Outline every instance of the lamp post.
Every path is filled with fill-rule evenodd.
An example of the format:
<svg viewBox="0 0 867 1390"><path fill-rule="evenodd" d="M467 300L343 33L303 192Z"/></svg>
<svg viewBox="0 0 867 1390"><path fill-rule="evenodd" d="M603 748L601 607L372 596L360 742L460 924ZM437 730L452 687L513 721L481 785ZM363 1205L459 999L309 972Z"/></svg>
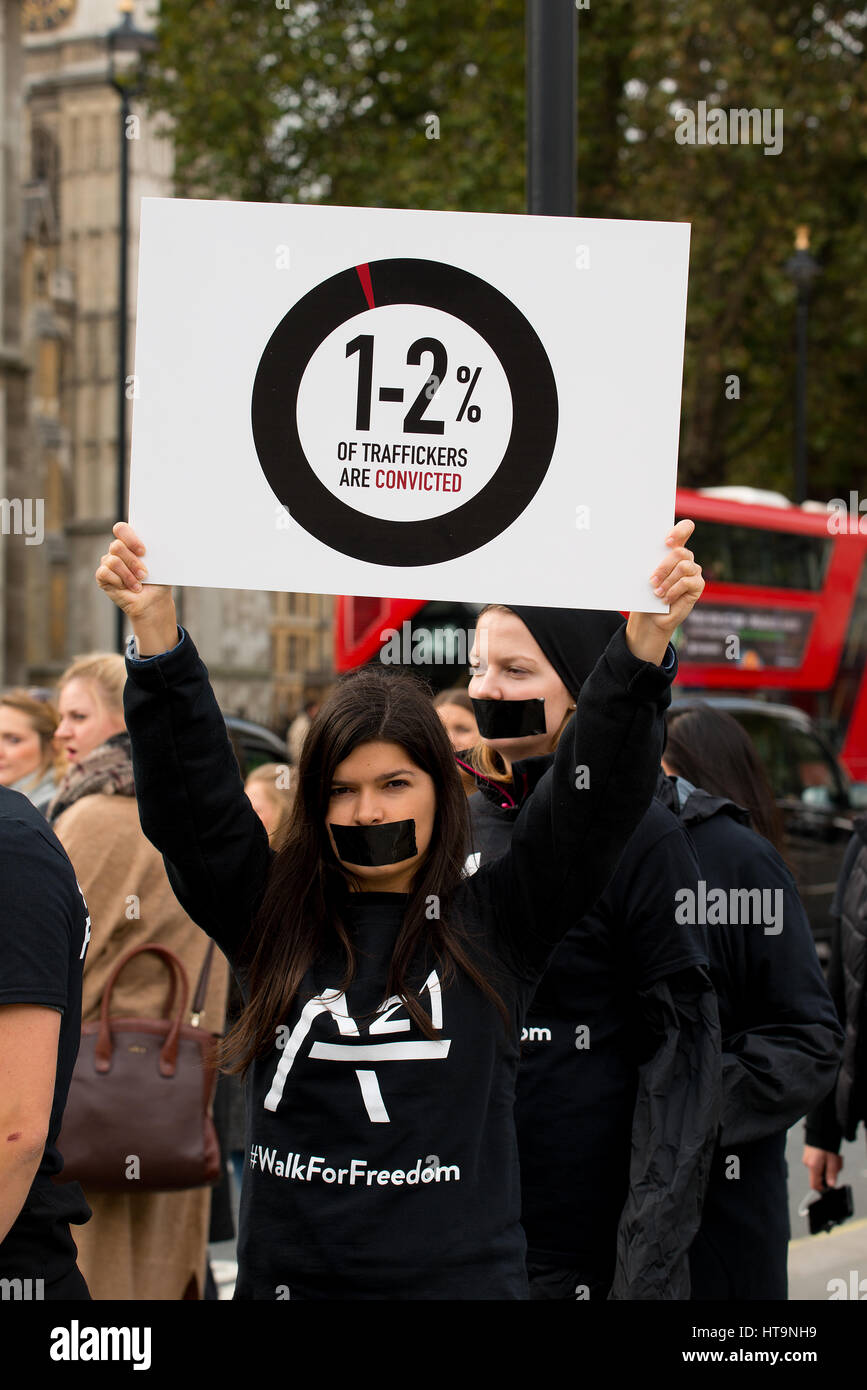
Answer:
<svg viewBox="0 0 867 1390"><path fill-rule="evenodd" d="M795 503L799 504L807 500L806 384L807 380L807 338L809 298L813 282L821 269L809 251L809 227L801 226L796 230L795 253L786 263L785 270L797 287L796 328L795 439L794 478Z"/></svg>
<svg viewBox="0 0 867 1390"><path fill-rule="evenodd" d="M107 34L109 58L109 83L120 95L120 206L119 229L117 407L116 496L115 516L120 520L126 513L126 401L128 304L129 166L129 137L130 98L140 88L135 81L124 80L124 75L129 73L132 64L126 62L119 68L116 60L120 54L139 56L154 51L157 45L154 35L136 28L133 21L134 0L121 0L117 7L124 19ZM124 614L118 607L116 611L116 644L119 651L124 649Z"/></svg>
<svg viewBox="0 0 867 1390"><path fill-rule="evenodd" d="M577 16L575 0L526 0L527 188L527 211L532 214L574 216L576 204L577 48Z"/></svg>

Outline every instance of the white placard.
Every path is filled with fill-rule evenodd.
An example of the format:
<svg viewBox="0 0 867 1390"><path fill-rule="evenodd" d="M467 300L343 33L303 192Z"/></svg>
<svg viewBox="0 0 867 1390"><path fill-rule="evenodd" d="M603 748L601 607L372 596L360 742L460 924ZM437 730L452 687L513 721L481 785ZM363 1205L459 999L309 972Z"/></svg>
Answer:
<svg viewBox="0 0 867 1390"><path fill-rule="evenodd" d="M663 611L648 585L674 514L690 227L685 224L146 198L142 202L129 520L147 545L149 578L158 583L468 601Z"/></svg>

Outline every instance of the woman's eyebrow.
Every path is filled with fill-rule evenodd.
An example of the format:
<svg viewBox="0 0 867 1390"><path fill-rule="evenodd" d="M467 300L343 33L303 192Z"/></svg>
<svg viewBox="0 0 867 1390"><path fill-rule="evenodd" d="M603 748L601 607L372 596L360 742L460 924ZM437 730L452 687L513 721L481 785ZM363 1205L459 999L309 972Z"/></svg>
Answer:
<svg viewBox="0 0 867 1390"><path fill-rule="evenodd" d="M497 664L504 666L517 662L538 666L538 660L529 654L514 653L500 658Z"/></svg>
<svg viewBox="0 0 867 1390"><path fill-rule="evenodd" d="M377 775L373 780L380 781L385 781L393 778L399 775L413 776L419 769L397 769L397 770ZM358 784L350 779L345 778L341 779L334 778L331 784L332 788L337 787L351 787Z"/></svg>

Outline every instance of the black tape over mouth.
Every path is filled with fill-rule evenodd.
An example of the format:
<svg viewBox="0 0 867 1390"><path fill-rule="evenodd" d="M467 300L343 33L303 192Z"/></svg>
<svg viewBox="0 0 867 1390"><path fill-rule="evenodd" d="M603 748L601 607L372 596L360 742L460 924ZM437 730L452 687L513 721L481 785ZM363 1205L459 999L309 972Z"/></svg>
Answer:
<svg viewBox="0 0 867 1390"><path fill-rule="evenodd" d="M544 700L540 698L517 700L476 699L471 697L477 723L481 737L491 739L520 738L547 733Z"/></svg>
<svg viewBox="0 0 867 1390"><path fill-rule="evenodd" d="M349 826L329 824L340 860L346 863L368 867L376 867L399 863L416 856L415 820L410 819L367 826Z"/></svg>

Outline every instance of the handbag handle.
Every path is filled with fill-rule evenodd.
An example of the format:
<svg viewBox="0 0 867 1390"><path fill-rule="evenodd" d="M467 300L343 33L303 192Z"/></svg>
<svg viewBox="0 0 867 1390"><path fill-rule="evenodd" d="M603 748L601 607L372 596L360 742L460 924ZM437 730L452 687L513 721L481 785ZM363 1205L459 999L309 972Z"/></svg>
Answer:
<svg viewBox="0 0 867 1390"><path fill-rule="evenodd" d="M191 1009L191 1026L198 1027L201 1017L205 1011L205 1003L213 957L214 943L212 939L208 945L198 979ZM168 1002L165 1009L164 1017L171 1017L174 1006L177 982L176 974L172 970Z"/></svg>
<svg viewBox="0 0 867 1390"><path fill-rule="evenodd" d="M210 939L198 979L191 1010L191 1026L198 1027L201 1015L203 1014L214 950L214 941Z"/></svg>
<svg viewBox="0 0 867 1390"><path fill-rule="evenodd" d="M168 948L156 943L143 943L130 949L120 958L108 979L103 995L100 1012L100 1026L94 1054L94 1065L98 1072L105 1073L110 1070L113 1048L109 1019L110 999L117 977L126 964L139 953L150 952L159 956L172 972L173 980L177 978L180 983L180 1002L160 1054L159 1073L166 1078L175 1075L181 1021L186 1009L189 990L186 972L182 963L176 954Z"/></svg>

